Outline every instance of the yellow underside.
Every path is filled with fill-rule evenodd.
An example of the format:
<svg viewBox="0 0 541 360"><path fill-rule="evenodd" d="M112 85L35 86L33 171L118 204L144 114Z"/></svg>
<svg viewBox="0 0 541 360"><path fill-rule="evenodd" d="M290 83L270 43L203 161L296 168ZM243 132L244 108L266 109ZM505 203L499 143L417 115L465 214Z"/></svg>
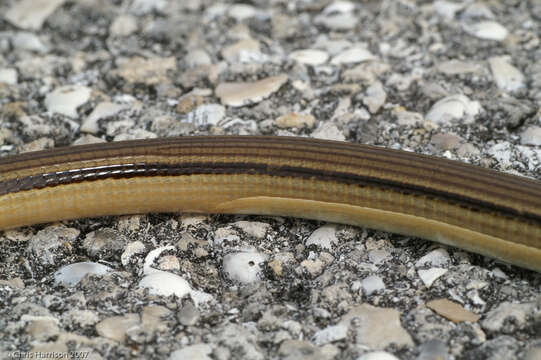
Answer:
<svg viewBox="0 0 541 360"><path fill-rule="evenodd" d="M99 180L26 191L0 196L0 230L41 223L77 218L153 212L187 212L274 215L299 217L361 226L418 237L457 247L541 272L541 249L536 245L539 241L538 228L529 228L501 218L491 218L491 214L476 214L439 200L415 197L374 188L363 188L308 179L284 178L259 175L202 175ZM505 229L511 234L522 232L522 237L533 236L519 242L513 237L500 237L478 229Z"/></svg>

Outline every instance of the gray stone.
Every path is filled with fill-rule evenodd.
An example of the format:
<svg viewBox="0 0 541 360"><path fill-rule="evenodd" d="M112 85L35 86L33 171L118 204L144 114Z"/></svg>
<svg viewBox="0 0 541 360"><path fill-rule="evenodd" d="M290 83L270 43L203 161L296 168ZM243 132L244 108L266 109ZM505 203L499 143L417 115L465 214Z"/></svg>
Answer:
<svg viewBox="0 0 541 360"><path fill-rule="evenodd" d="M192 326L196 324L199 320L200 316L200 313L198 309L191 302L187 302L181 309L177 315L179 322L183 325L188 326Z"/></svg>
<svg viewBox="0 0 541 360"><path fill-rule="evenodd" d="M109 317L99 322L95 327L98 334L103 337L114 340L120 343L126 342L127 338L126 334L131 328L139 325L140 321L138 314L131 314L129 313L122 316L117 316Z"/></svg>
<svg viewBox="0 0 541 360"><path fill-rule="evenodd" d="M367 296L369 296L376 292L378 292L385 289L385 285L380 277L376 275L370 275L363 279L361 283L363 289L363 293Z"/></svg>
<svg viewBox="0 0 541 360"><path fill-rule="evenodd" d="M520 140L521 144L526 145L532 145L537 146L541 145L541 127L537 126L531 126L527 128L520 134Z"/></svg>
<svg viewBox="0 0 541 360"><path fill-rule="evenodd" d="M79 230L72 228L68 228L63 225L53 225L47 227L42 230L38 231L38 233L30 239L27 249L27 251L31 252L46 264L55 264L55 251L59 248L63 247L67 243L72 243L79 236L80 232Z"/></svg>
<svg viewBox="0 0 541 360"><path fill-rule="evenodd" d="M526 323L527 317L531 315L535 308L535 303L529 303L515 304L507 302L503 302L486 314L484 320L480 321L483 329L494 332L500 331L508 319L512 319L513 323L512 327L516 330L521 329Z"/></svg>
<svg viewBox="0 0 541 360"><path fill-rule="evenodd" d="M419 350L419 354L416 360L450 360L450 356L447 350L445 343L436 339L432 339L427 341L420 345Z"/></svg>
<svg viewBox="0 0 541 360"><path fill-rule="evenodd" d="M126 238L115 230L108 228L102 228L102 229L88 233L83 241L83 246L86 250L89 256L94 257L98 255L102 258L109 258L114 255L115 252L123 249L127 242Z"/></svg>
<svg viewBox="0 0 541 360"><path fill-rule="evenodd" d="M399 346L413 346L413 340L406 330L403 329L400 323L399 313L397 310L389 308L380 308L367 304L363 304L352 309L342 318L341 323L346 324L355 332L357 344L367 346L374 350L382 349L392 344Z"/></svg>
<svg viewBox="0 0 541 360"><path fill-rule="evenodd" d="M22 0L11 3L13 4L9 9L5 15L5 19L17 27L30 30L39 30L48 17L59 7L66 1L64 0Z"/></svg>

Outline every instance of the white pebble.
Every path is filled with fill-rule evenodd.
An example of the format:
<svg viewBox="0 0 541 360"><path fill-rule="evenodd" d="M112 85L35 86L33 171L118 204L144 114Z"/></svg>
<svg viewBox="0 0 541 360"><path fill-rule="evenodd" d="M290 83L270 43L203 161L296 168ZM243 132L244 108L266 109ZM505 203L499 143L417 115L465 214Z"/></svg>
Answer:
<svg viewBox="0 0 541 360"><path fill-rule="evenodd" d="M86 133L97 134L99 131L99 126L98 122L99 120L111 117L115 115L128 107L125 105L116 104L111 102L100 102L94 109L91 113L84 121L82 125L80 130Z"/></svg>
<svg viewBox="0 0 541 360"><path fill-rule="evenodd" d="M426 115L426 119L438 123L446 123L453 120L461 120L465 123L469 123L473 122L474 118L481 110L481 104L477 101L472 101L464 95L459 94L446 97L435 103Z"/></svg>
<svg viewBox="0 0 541 360"><path fill-rule="evenodd" d="M290 58L300 63L308 65L315 66L323 64L328 60L329 56L327 53L321 50L311 49L304 49L300 50L293 51L289 56Z"/></svg>
<svg viewBox="0 0 541 360"><path fill-rule="evenodd" d="M235 4L230 7L228 13L229 16L237 20L237 21L241 21L255 16L256 15L256 11L254 7L250 5L242 4Z"/></svg>
<svg viewBox="0 0 541 360"><path fill-rule="evenodd" d="M367 107L370 113L374 114L378 112L381 107L385 104L387 95L380 81L376 81L367 88L365 94L366 94L363 98L363 102Z"/></svg>
<svg viewBox="0 0 541 360"><path fill-rule="evenodd" d="M317 128L312 134L312 138L331 140L344 141L345 137L342 131L338 129L338 128L334 123L328 122L321 122Z"/></svg>
<svg viewBox="0 0 541 360"><path fill-rule="evenodd" d="M213 347L209 344L204 343L196 344L184 347L171 353L168 360L185 360L189 359L200 360L212 360L213 357L211 357Z"/></svg>
<svg viewBox="0 0 541 360"><path fill-rule="evenodd" d="M440 277L445 274L448 270L443 268L430 268L432 269L424 270L418 270L418 273L421 279L425 285L426 287L430 287L433 283L435 281Z"/></svg>
<svg viewBox="0 0 541 360"><path fill-rule="evenodd" d="M212 61L209 55L205 50L201 49L193 49L188 52L184 58L188 67L192 68L200 66L204 66L211 65Z"/></svg>
<svg viewBox="0 0 541 360"><path fill-rule="evenodd" d="M174 295L181 298L189 294L196 305L208 302L213 299L212 295L192 289L187 281L179 276L168 272L156 270L158 271L146 276L139 282L139 287L148 288L150 294L162 296L169 296Z"/></svg>
<svg viewBox="0 0 541 360"><path fill-rule="evenodd" d="M128 36L132 34L137 31L138 26L137 25L137 20L133 15L123 14L116 17L112 23L109 30L112 35L121 37Z"/></svg>
<svg viewBox="0 0 541 360"><path fill-rule="evenodd" d="M175 295L180 298L192 292L192 288L186 280L175 274L164 271L157 271L144 277L139 283L139 287L148 288L151 295L152 294L166 296Z"/></svg>
<svg viewBox="0 0 541 360"><path fill-rule="evenodd" d="M331 64L337 65L344 64L349 64L358 63L375 59L375 56L368 50L362 47L356 47L349 49L342 52L337 55L331 60Z"/></svg>
<svg viewBox="0 0 541 360"><path fill-rule="evenodd" d="M4 83L9 85L13 85L17 84L18 79L17 72L15 69L9 68L0 68L0 83Z"/></svg>
<svg viewBox="0 0 541 360"><path fill-rule="evenodd" d="M312 245L316 245L324 249L332 249L332 245L338 242L336 235L336 229L337 231L336 225L331 224L327 224L317 229L310 235L306 241L305 245L308 246Z"/></svg>
<svg viewBox="0 0 541 360"><path fill-rule="evenodd" d="M493 21L484 21L471 25L464 25L464 30L471 35L483 39L500 41L505 39L508 34L508 30L504 27L498 23Z"/></svg>
<svg viewBox="0 0 541 360"><path fill-rule="evenodd" d="M314 19L315 23L323 25L328 28L334 30L340 31L351 30L355 28L358 22L359 18L352 13L348 12L349 13L343 13L325 14L319 15Z"/></svg>
<svg viewBox="0 0 541 360"><path fill-rule="evenodd" d="M389 353L384 351L376 351L364 354L357 358L357 360L400 360L400 359Z"/></svg>
<svg viewBox="0 0 541 360"><path fill-rule="evenodd" d="M355 8L355 4L349 1L335 1L327 6L323 11L324 14L353 12Z"/></svg>
<svg viewBox="0 0 541 360"><path fill-rule="evenodd" d="M258 280L262 269L260 264L266 260L267 256L264 254L256 252L239 252L226 255L223 261L223 268L228 277L232 280L238 281L242 283L250 283Z"/></svg>
<svg viewBox="0 0 541 360"><path fill-rule="evenodd" d="M109 267L98 263L90 262L80 262L64 266L56 271L54 275L56 285L73 286L77 285L85 275L90 274L99 275L103 275L108 272L113 270Z"/></svg>
<svg viewBox="0 0 541 360"><path fill-rule="evenodd" d="M127 266L131 257L137 254L143 253L145 250L145 244L140 241L136 241L128 243L124 251L121 256L121 262L123 266Z"/></svg>
<svg viewBox="0 0 541 360"><path fill-rule="evenodd" d="M188 121L196 126L211 125L215 126L225 117L226 113L225 107L221 105L217 104L206 104L198 107L187 115Z"/></svg>
<svg viewBox="0 0 541 360"><path fill-rule="evenodd" d="M422 257L416 262L415 267L421 267L427 264L432 266L439 267L446 265L450 262L450 258L448 252L442 248L438 248L428 253Z"/></svg>
<svg viewBox="0 0 541 360"><path fill-rule="evenodd" d="M456 13L464 8L465 4L463 3L456 3L443 0L438 0L433 3L433 7L436 13L441 16L448 19L452 19L454 18Z"/></svg>
<svg viewBox="0 0 541 360"><path fill-rule="evenodd" d="M488 60L495 81L498 88L505 91L512 92L524 87L525 85L525 80L524 76L521 71L509 63L508 58L503 56L501 57L493 57Z"/></svg>
<svg viewBox="0 0 541 360"><path fill-rule="evenodd" d="M68 85L57 88L46 96L44 101L48 111L54 113L58 113L73 118L78 118L77 108L85 103L89 100L91 93L91 89L85 86L73 85Z"/></svg>

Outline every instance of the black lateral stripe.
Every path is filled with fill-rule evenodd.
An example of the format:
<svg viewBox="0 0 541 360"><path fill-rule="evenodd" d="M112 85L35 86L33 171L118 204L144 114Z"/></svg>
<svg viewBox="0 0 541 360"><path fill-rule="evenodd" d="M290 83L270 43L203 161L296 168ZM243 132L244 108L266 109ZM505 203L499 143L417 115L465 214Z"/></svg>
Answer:
<svg viewBox="0 0 541 360"><path fill-rule="evenodd" d="M82 182L113 178L121 178L165 176L210 175L252 174L309 179L313 179L350 185L378 187L393 190L398 192L438 198L472 209L497 212L505 216L519 217L541 224L541 216L527 212L521 212L516 209L448 192L401 182L342 172L328 171L303 167L282 166L278 167L259 163L223 163L201 162L197 163L168 164L162 163L155 164L141 163L102 166L48 173L0 182L0 196L10 193Z"/></svg>

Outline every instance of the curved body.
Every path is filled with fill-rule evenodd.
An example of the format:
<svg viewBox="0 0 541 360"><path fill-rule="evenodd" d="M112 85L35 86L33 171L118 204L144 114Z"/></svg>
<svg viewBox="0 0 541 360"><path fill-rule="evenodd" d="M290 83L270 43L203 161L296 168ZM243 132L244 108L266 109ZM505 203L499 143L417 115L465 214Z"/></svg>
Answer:
<svg viewBox="0 0 541 360"><path fill-rule="evenodd" d="M47 222L85 217L153 212L185 212L280 215L322 220L368 227L420 237L482 254L541 272L541 182L440 158L364 145L302 138L251 136L220 136L153 139L67 147L0 158L0 230Z"/></svg>

